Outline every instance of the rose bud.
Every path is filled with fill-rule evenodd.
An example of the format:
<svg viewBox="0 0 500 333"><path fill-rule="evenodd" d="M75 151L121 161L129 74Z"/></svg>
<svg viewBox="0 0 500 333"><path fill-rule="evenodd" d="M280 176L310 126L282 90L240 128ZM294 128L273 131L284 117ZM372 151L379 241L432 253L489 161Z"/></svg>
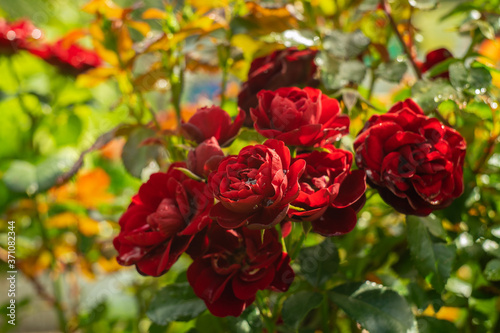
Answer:
<svg viewBox="0 0 500 333"><path fill-rule="evenodd" d="M208 213L213 204L213 200L204 183L193 180L184 175L181 171L174 169L178 167L185 167L184 163L176 163L171 165L167 173L154 173L149 180L140 187L138 194L133 197L130 205L119 221L121 229L119 235L112 241L118 253L117 261L124 266L135 265L139 273L145 275L158 276L163 274L175 263L182 253L187 251L194 237L211 222Z"/></svg>
<svg viewBox="0 0 500 333"><path fill-rule="evenodd" d="M287 253L282 252L282 245L275 229L266 230L262 236L260 230L251 230L247 228L231 229L224 229L213 223L208 232L209 246L204 255L196 258L187 270L187 278L196 295L203 299L209 311L214 315L219 317L232 316L239 316L255 299L257 291L267 289L283 292L287 291L294 279L295 274L289 264L290 258Z"/></svg>
<svg viewBox="0 0 500 333"><path fill-rule="evenodd" d="M442 62L450 58L454 58L450 51L445 48L441 48L432 51L427 54L425 62L421 66L421 72L424 73L428 71L433 67ZM434 76L431 78L444 78L449 79L449 70L442 73Z"/></svg>
<svg viewBox="0 0 500 333"><path fill-rule="evenodd" d="M307 87L303 89L293 87L289 88L281 88L275 91L261 91L257 94L259 101L258 107L251 110L251 116L254 121L254 128L263 136L280 140L288 145L299 146L312 146L322 143L327 143L336 141L349 132L349 119L347 115L342 115L338 101L323 94L320 90Z"/></svg>
<svg viewBox="0 0 500 333"><path fill-rule="evenodd" d="M317 86L318 81L313 78L318 68L313 61L318 51L309 49L299 50L295 47L291 47L282 50L278 50L266 56L254 59L250 67L247 81L243 83L241 90L238 96L238 106L246 112L247 116L245 126L252 127L252 120L249 116L250 109L257 107L258 103L257 97L257 93L263 89L270 90L275 90L282 87L287 87L297 85Z"/></svg>
<svg viewBox="0 0 500 333"><path fill-rule="evenodd" d="M268 140L262 145L248 146L242 149L237 156L229 156L222 160L217 170L211 173L208 179L208 183L215 197L219 202L211 209L210 214L223 228L235 228L245 225L253 229L271 228L285 218L289 208L289 204L299 195L299 187L298 180L304 169L305 162L299 159L290 166L290 151L281 140Z"/></svg>
<svg viewBox="0 0 500 333"><path fill-rule="evenodd" d="M210 138L211 139L206 140L194 149L189 152L187 158L187 168L200 177L207 178L211 171L216 170L221 161L225 156L218 143L214 136Z"/></svg>
<svg viewBox="0 0 500 333"><path fill-rule="evenodd" d="M450 205L453 200L461 195L463 191L463 167L466 148L466 143L462 136L455 130L445 126L436 119L425 116L421 108L410 98L394 105L386 114L372 116L358 135L354 143L354 147L356 154L356 162L359 168L366 171L368 184L379 191L380 196L398 211L404 214L426 216L434 210L445 208Z"/></svg>
<svg viewBox="0 0 500 333"><path fill-rule="evenodd" d="M229 146L237 135L242 125L245 118L245 113L241 110L240 110L233 123L228 113L219 107L215 106L210 107L205 107L198 109L194 115L189 119L187 123L182 123L181 128L183 133L187 139L194 141L199 144L204 141L213 137L216 139L221 147L225 147Z"/></svg>

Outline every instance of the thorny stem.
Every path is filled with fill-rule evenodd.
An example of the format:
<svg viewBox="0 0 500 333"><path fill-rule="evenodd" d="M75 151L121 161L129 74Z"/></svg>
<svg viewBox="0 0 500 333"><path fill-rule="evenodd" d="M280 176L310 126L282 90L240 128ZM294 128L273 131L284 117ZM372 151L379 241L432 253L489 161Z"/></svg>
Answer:
<svg viewBox="0 0 500 333"><path fill-rule="evenodd" d="M401 45L409 61L415 72L418 79L422 79L422 74L413 57L411 51L408 46L405 42L401 34L398 29L395 21L391 14L390 6L385 0L381 0L380 2L393 30Z"/></svg>

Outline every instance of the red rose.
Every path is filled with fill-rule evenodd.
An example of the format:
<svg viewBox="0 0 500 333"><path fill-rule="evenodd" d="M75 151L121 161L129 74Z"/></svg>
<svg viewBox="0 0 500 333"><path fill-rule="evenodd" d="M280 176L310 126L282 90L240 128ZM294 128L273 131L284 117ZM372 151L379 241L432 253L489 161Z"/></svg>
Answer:
<svg viewBox="0 0 500 333"><path fill-rule="evenodd" d="M222 160L217 170L210 174L208 183L215 196L219 201L211 210L210 214L223 228L236 228L246 224L251 229L264 228L270 228L283 220L289 208L289 203L295 199L299 193L298 179L304 170L305 164L304 160L298 160L290 166L290 151L281 140L268 140L262 145L248 146L242 149L238 156L229 156Z"/></svg>
<svg viewBox="0 0 500 333"><path fill-rule="evenodd" d="M33 25L30 21L24 20L16 21L18 22L9 23L2 18L0 18L0 54L5 54L10 55L16 52L20 49L30 49L30 42L40 39L42 36L42 32Z"/></svg>
<svg viewBox="0 0 500 333"><path fill-rule="evenodd" d="M219 107L215 106L211 107L204 107L197 110L195 114L190 118L188 122L181 125L182 130L185 136L190 140L194 141L198 144L212 137L215 137L222 148L230 145L239 131L245 118L245 113L240 110L233 123L228 113Z"/></svg>
<svg viewBox="0 0 500 333"><path fill-rule="evenodd" d="M295 207L299 207L304 210L293 210L289 212L290 217L302 220L312 221L313 230L325 236L340 235L346 230L345 226L353 226L357 223L356 211L362 207L364 200L364 194L366 189L365 172L361 170L350 171L352 164L352 153L329 145L324 147L325 151L315 151L298 155L296 159L302 159L306 161L306 168L299 181L300 187L300 194L291 205ZM329 221L325 214L328 207L329 213L333 218Z"/></svg>
<svg viewBox="0 0 500 333"><path fill-rule="evenodd" d="M221 161L225 156L219 145L217 141L214 137L209 138L211 139L206 140L194 149L189 152L187 158L187 168L197 175L202 177L207 178L211 171L216 170Z"/></svg>
<svg viewBox="0 0 500 333"><path fill-rule="evenodd" d="M219 317L232 316L239 316L254 300L258 290L269 289L282 292L287 291L294 278L295 274L289 264L290 260L289 256L282 251L282 247L276 229L266 230L262 238L259 230L251 230L247 228L233 229L224 229L213 223L208 233L209 247L205 255L195 258L187 272L187 278L196 295L203 299L209 311L214 315Z"/></svg>
<svg viewBox="0 0 500 333"><path fill-rule="evenodd" d="M53 44L49 44L39 48L30 50L30 52L46 61L48 63L58 68L61 72L69 75L76 76L87 71L87 70L98 67L102 64L101 58L94 52L90 50L87 50L72 42L68 41L63 38Z"/></svg>
<svg viewBox="0 0 500 333"><path fill-rule="evenodd" d="M135 264L138 271L143 275L159 276L166 272L188 248L195 235L211 222L208 213L213 204L213 199L208 193L204 183L190 179L174 167L186 167L182 162L171 165L167 173L154 173L147 182L141 186L138 194L133 197L132 202L119 221L121 229L119 234L114 240L113 245L119 253L117 259L120 264L127 266Z"/></svg>
<svg viewBox="0 0 500 333"><path fill-rule="evenodd" d="M445 48L441 48L432 51L427 54L425 62L421 66L421 72L424 73L431 69L431 68L444 61L450 58L454 58L450 51ZM437 77L445 78L449 78L449 73L450 72L446 71L442 73L434 76L431 78L439 78Z"/></svg>
<svg viewBox="0 0 500 333"><path fill-rule="evenodd" d="M369 184L378 190L383 199L401 213L424 216L429 214L434 210L446 207L463 192L463 166L466 147L466 143L460 134L454 130L441 124L437 119L425 116L419 106L411 98L394 105L386 114L372 116L354 142L357 166L366 171Z"/></svg>
<svg viewBox="0 0 500 333"><path fill-rule="evenodd" d="M308 49L303 50L299 50L294 46L289 48L275 51L269 55L255 59L252 63L248 75L248 80L242 84L241 90L238 96L238 106L248 114L251 108L257 107L258 103L256 95L261 90L275 90L279 88L297 85L303 85L314 86L318 84L314 78L317 68L314 61L317 51ZM251 127L252 125L250 117L248 115L244 125Z"/></svg>
<svg viewBox="0 0 500 333"><path fill-rule="evenodd" d="M323 94L320 90L307 87L303 89L292 87L290 88L281 88L275 91L262 91L257 94L259 101L258 107L251 110L251 116L254 121L254 127L260 134L268 138L273 138L284 141L287 145L302 146L311 146L324 142L333 142L349 132L349 119L347 115L341 115L338 101Z"/></svg>

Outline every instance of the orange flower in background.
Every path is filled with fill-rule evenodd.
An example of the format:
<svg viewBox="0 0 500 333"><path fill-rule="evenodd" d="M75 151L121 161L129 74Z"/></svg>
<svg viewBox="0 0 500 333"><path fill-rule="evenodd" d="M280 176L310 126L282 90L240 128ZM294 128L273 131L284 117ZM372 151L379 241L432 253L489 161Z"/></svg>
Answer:
<svg viewBox="0 0 500 333"><path fill-rule="evenodd" d="M113 197L113 195L107 192L111 181L109 176L103 169L97 168L96 169L78 174L74 183L68 183L60 187L49 190L49 195L57 202L75 201L83 206L87 208L94 208L101 204L110 202Z"/></svg>
<svg viewBox="0 0 500 333"><path fill-rule="evenodd" d="M178 127L176 116L173 111L166 111L164 112L158 113L158 121L160 125L162 130L174 130ZM181 117L183 121L187 122L196 111L198 106L193 104L189 105L185 105L181 111Z"/></svg>
<svg viewBox="0 0 500 333"><path fill-rule="evenodd" d="M126 142L125 138L121 137L112 140L100 149L101 156L107 159L112 160L120 160L122 151L124 146Z"/></svg>
<svg viewBox="0 0 500 333"><path fill-rule="evenodd" d="M480 62L485 64L497 68L495 69L500 69L500 36L493 40L486 40L482 42L479 48L478 53L482 56L479 60ZM500 86L500 73L498 72L491 71L492 77L492 83L496 86Z"/></svg>
<svg viewBox="0 0 500 333"><path fill-rule="evenodd" d="M450 307L444 306L440 308L438 312L435 312L432 306L430 305L429 305L422 314L427 316L434 317L438 319L445 320L452 322L456 321L459 317L460 315L461 309L456 307Z"/></svg>

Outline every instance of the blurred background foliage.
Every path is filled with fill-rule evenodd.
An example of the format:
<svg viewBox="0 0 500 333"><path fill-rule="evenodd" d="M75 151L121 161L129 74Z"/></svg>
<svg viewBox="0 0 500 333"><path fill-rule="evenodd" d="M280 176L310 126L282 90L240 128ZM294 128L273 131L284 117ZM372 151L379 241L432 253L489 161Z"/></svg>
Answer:
<svg viewBox="0 0 500 333"><path fill-rule="evenodd" d="M269 321L284 321L283 331L360 332L359 323L373 332L386 332L384 324L424 332L500 332L500 147L499 91L500 79L500 1L376 0L320 0L247 2L236 0L162 2L158 0L132 1L0 0L0 15L11 21L27 17L52 41L77 30L80 45L94 49L105 64L74 78L27 52L0 56L0 174L1 272L6 272L7 221L16 221L18 282L17 332L48 330L97 332L261 332ZM294 265L298 272L309 252L325 246L335 247L313 272L306 270L299 274L289 292L278 296L260 292L261 301L284 309L282 319L251 306L240 318L217 319L205 311L196 316L167 316L171 307L186 301L165 286L174 282L182 290L189 258L183 258L162 278L141 277L133 268L119 267L111 241L118 230L117 221L140 185L152 173L185 156L185 145L176 135L180 119L188 119L198 107L219 103L229 114L236 115L238 91L254 58L291 46L317 48L322 90L342 101L342 106L351 118L351 134L342 140L341 146L352 151L352 140L372 114L383 112L395 102L412 96L426 112L457 129L468 140L464 194L446 209L425 218L408 217L394 212L372 189L354 232L325 244L321 236L309 235ZM445 47L454 55L422 73L422 65L430 51ZM230 148L230 154L251 142L256 135L251 130ZM371 323L365 312L379 306L379 319ZM311 285L329 290L320 297L305 290ZM323 311L331 311L331 320L325 323L320 320ZM363 287L345 284L352 282L374 282ZM2 332L14 328L3 321ZM402 305L410 310L402 314L397 311ZM300 237L301 230L293 230L292 237Z"/></svg>

